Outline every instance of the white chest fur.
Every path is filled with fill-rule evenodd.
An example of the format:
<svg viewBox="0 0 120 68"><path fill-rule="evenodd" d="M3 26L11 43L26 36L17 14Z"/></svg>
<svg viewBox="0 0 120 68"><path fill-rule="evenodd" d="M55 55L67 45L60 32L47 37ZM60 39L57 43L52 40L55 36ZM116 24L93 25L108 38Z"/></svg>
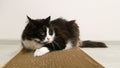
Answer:
<svg viewBox="0 0 120 68"><path fill-rule="evenodd" d="M42 47L43 45L31 40L32 41L28 40L24 40L24 42L22 39L22 43L23 43L25 48L31 49L34 50Z"/></svg>

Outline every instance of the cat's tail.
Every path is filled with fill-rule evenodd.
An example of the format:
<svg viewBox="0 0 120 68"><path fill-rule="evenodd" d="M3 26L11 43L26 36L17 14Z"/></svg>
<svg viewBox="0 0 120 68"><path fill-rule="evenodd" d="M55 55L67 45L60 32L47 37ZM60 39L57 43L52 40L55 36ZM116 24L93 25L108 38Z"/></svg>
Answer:
<svg viewBox="0 0 120 68"><path fill-rule="evenodd" d="M102 42L93 41L87 40L86 41L82 41L82 46L79 47L83 48L107 48L106 44Z"/></svg>

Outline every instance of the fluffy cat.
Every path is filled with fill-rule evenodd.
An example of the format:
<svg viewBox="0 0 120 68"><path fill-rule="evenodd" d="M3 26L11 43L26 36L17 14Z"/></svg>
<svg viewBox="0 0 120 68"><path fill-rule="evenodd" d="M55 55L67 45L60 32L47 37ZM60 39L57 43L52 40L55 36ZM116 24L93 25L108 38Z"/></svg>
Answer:
<svg viewBox="0 0 120 68"><path fill-rule="evenodd" d="M56 19L51 21L50 18L50 16L45 19L31 19L31 18L27 16L28 20L28 23L23 32L22 37L22 42L23 48L33 50L35 50L34 55L35 56L41 56L52 51L59 50L64 50L69 49L73 47L79 47L77 46L84 47L106 47L106 45L104 43L100 42L87 41L85 41L81 42L79 38L79 28L75 22L75 20L68 21L64 19L60 18Z"/></svg>

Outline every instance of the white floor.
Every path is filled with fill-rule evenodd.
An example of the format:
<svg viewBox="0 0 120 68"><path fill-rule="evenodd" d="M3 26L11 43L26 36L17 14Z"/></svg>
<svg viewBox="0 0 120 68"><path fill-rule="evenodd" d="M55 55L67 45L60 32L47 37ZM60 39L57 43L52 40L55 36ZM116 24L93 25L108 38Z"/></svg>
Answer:
<svg viewBox="0 0 120 68"><path fill-rule="evenodd" d="M7 62L12 58L21 50L21 46L18 45L20 44L16 45L0 45L0 68L4 67L2 66L5 65L6 61Z"/></svg>
<svg viewBox="0 0 120 68"><path fill-rule="evenodd" d="M98 62L104 66L106 67L104 68L120 68L120 45L109 45L108 44L109 48L82 48L82 50L83 50L92 57ZM2 68L3 64L6 64L4 63L8 62L8 60L12 57L19 51L21 47L18 45L0 45L0 68Z"/></svg>
<svg viewBox="0 0 120 68"><path fill-rule="evenodd" d="M81 49L83 50L93 58L98 62L104 66L106 67L104 68L120 68L120 45L107 45L110 47L106 48L85 48Z"/></svg>

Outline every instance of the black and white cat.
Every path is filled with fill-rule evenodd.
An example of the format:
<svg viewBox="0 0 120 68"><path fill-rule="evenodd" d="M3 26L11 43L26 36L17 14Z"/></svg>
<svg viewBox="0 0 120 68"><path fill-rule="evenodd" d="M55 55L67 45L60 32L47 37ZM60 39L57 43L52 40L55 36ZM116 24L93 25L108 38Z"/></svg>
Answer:
<svg viewBox="0 0 120 68"><path fill-rule="evenodd" d="M28 23L23 32L22 37L22 44L25 49L35 50L34 55L35 56L41 56L49 52L57 50L64 50L69 49L73 47L79 47L77 46L84 47L106 47L106 45L104 43L100 42L85 41L81 42L79 38L79 28L75 22L75 20L68 21L64 19L60 18L56 19L51 21L50 18L50 16L45 19L31 19L31 18L27 16L28 20Z"/></svg>

